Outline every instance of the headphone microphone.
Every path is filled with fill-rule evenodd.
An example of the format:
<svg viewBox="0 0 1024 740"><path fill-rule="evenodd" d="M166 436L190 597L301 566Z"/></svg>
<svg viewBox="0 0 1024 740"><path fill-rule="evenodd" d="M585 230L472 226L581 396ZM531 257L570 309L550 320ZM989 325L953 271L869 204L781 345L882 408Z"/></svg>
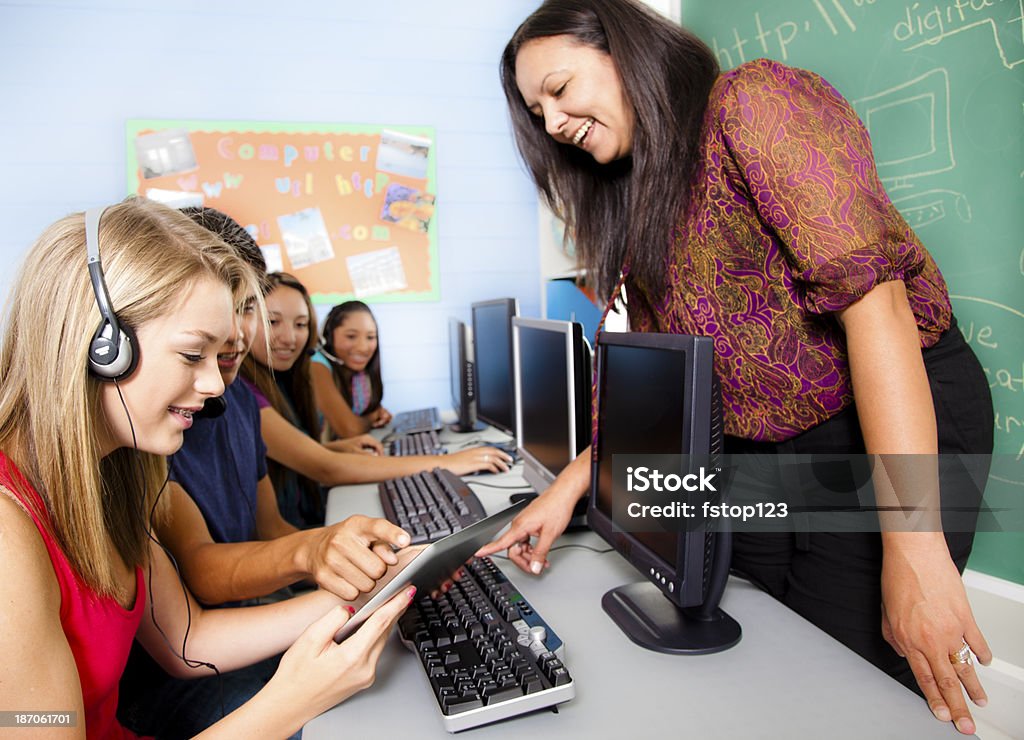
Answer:
<svg viewBox="0 0 1024 740"><path fill-rule="evenodd" d="M134 348L138 344L132 328L120 321L112 307L107 289L100 259L99 246L99 226L106 207L90 208L85 214L85 226L88 270L101 320L90 342L88 353L88 370L99 381L110 382L126 379L135 369L138 361L138 355Z"/></svg>
<svg viewBox="0 0 1024 740"><path fill-rule="evenodd" d="M344 368L345 364L344 361L337 357L329 351L327 349L325 342L321 341L316 348L310 350L310 355L314 354L318 351L333 363Z"/></svg>
<svg viewBox="0 0 1024 740"><path fill-rule="evenodd" d="M202 409L192 415L197 418L202 418L211 419L221 417L226 411L228 405L226 399L222 396L214 396L206 399Z"/></svg>

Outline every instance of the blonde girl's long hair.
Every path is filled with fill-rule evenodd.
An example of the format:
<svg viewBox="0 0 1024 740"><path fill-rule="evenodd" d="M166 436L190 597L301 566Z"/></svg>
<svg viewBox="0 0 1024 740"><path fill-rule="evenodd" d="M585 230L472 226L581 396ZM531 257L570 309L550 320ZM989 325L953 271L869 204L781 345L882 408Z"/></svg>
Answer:
<svg viewBox="0 0 1024 740"><path fill-rule="evenodd" d="M87 584L103 595L119 595L112 546L129 567L146 564L148 519L158 491L166 478L166 461L159 456L123 447L101 459L99 441L104 422L100 402L100 382L87 373L87 350L100 318L87 270L84 215L77 212L58 221L45 230L27 254L10 298L0 355L0 448L10 457L43 499L43 516L70 562ZM147 322L176 309L191 284L210 277L230 287L237 303L260 292L255 272L226 243L179 212L145 199L130 199L105 210L100 226L99 245L110 299L120 321L137 330Z"/></svg>

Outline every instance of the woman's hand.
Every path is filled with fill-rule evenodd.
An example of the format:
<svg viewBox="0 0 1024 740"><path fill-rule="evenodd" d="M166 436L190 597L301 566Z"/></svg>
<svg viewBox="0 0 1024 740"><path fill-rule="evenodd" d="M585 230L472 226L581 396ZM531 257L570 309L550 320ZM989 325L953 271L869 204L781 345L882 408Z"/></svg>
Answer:
<svg viewBox="0 0 1024 740"><path fill-rule="evenodd" d="M333 451L372 455L382 455L384 452L383 446L380 441L368 434L361 434L356 436L329 442L324 445Z"/></svg>
<svg viewBox="0 0 1024 740"><path fill-rule="evenodd" d="M490 447L477 447L438 457L439 466L459 475L465 475L477 472L499 473L508 471L512 463L512 457L503 451Z"/></svg>
<svg viewBox="0 0 1024 740"><path fill-rule="evenodd" d="M590 481L590 448L588 447L556 478L545 492L533 501L513 519L509 529L503 536L481 548L475 555L482 557L507 548L509 559L524 571L537 575L550 565L546 557L553 543L564 531L570 520L577 501L588 492Z"/></svg>
<svg viewBox="0 0 1024 740"><path fill-rule="evenodd" d="M391 629L415 596L415 588L411 587L402 591L379 608L349 637L340 644L334 643L334 636L349 619L351 613L341 606L336 607L308 627L282 657L278 670L267 685L267 689L280 690L294 695L292 699L308 708L308 718L315 716L373 684L377 663Z"/></svg>
<svg viewBox="0 0 1024 740"><path fill-rule="evenodd" d="M962 734L973 735L976 728L963 696L964 689L978 707L987 704L987 697L973 666L968 663L951 663L950 657L966 642L982 664L989 665L992 655L989 646L976 623L965 593L961 577L949 556L942 533L909 533L886 534L882 576L882 631L885 638L900 655L906 657L917 681L935 717L942 721L953 721Z"/></svg>

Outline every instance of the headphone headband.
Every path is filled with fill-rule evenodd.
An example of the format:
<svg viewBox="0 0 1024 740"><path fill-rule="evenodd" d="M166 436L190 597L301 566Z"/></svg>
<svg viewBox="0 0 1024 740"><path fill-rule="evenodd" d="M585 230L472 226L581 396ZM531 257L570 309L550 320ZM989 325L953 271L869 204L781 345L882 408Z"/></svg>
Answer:
<svg viewBox="0 0 1024 740"><path fill-rule="evenodd" d="M85 227L88 271L101 321L90 342L88 357L88 367L91 374L102 381L115 381L124 379L136 368L137 354L132 350L136 340L129 326L120 323L111 304L102 269L99 248L99 225L107 207L90 208L85 214Z"/></svg>

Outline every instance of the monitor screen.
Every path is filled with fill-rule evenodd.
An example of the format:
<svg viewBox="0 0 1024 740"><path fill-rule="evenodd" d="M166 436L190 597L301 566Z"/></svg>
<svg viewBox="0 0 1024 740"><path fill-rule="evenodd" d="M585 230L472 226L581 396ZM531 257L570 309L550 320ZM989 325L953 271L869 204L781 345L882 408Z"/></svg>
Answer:
<svg viewBox="0 0 1024 740"><path fill-rule="evenodd" d="M590 442L590 411L591 353L578 323L570 322L514 318L513 323L517 442L524 460L524 477L540 493Z"/></svg>
<svg viewBox="0 0 1024 740"><path fill-rule="evenodd" d="M477 415L479 419L503 431L514 434L515 399L513 377L512 318L518 314L516 299L505 298L471 304L476 378Z"/></svg>
<svg viewBox="0 0 1024 740"><path fill-rule="evenodd" d="M718 607L728 576L731 537L707 527L630 531L613 523L613 495L628 495L613 488L613 455L682 455L686 465L717 464L722 445L721 406L713 369L713 345L709 338L683 335L602 332L596 349L598 422L596 452L591 468L591 494L587 522L648 580L615 588L603 597L602 606L629 638L649 649L672 653L705 653L725 649L739 641L740 627Z"/></svg>
<svg viewBox="0 0 1024 740"><path fill-rule="evenodd" d="M684 352L638 347L612 345L605 348L602 368L604 372L600 407L598 457L600 461L596 507L610 518L612 514L612 451L616 454L679 454L684 448L685 425L681 423L684 414L686 389L682 380L686 375L687 356ZM678 553L676 534L671 532L638 532L631 535L657 555L664 566L675 567ZM630 390L616 393L616 389Z"/></svg>

